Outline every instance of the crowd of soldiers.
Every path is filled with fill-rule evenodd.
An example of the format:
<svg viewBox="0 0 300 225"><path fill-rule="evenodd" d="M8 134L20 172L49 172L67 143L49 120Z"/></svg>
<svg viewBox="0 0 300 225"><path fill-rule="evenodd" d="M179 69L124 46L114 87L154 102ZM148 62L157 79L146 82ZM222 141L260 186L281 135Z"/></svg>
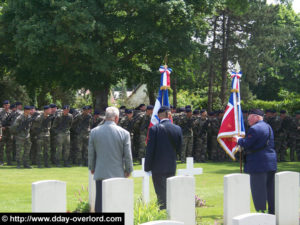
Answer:
<svg viewBox="0 0 300 225"><path fill-rule="evenodd" d="M90 130L98 125L104 118L100 116L100 112L96 111L92 114L92 106L84 106L81 110L72 109L67 105L63 106L62 109L58 109L56 105L52 104L44 106L40 112L33 106L22 106L22 102L17 102L13 105L7 100L3 102L3 108L0 112L0 138L0 165L4 165L4 154L6 158L7 165L12 165L13 160L17 162L17 168L21 168L22 164L26 168L32 168L31 165L35 165L39 168L45 167L50 168L52 164L58 167L69 167L72 165L87 166L88 143Z"/></svg>
<svg viewBox="0 0 300 225"><path fill-rule="evenodd" d="M80 166L87 166L88 162L88 143L90 130L97 126L105 121L104 115L96 110L92 113L93 110L91 106L85 106L80 110L71 108L67 105L63 106L60 110L55 104L45 105L40 112L33 106L22 106L22 102L17 102L13 105L7 100L3 102L3 108L0 112L0 165L4 165L4 154L6 159L7 165L12 165L13 160L17 162L17 168L21 168L22 163L24 168L32 168L31 165L35 165L39 168L45 167L50 168L51 164L57 167L69 167L73 165ZM205 109L192 111L191 105L177 109L171 106L173 122L182 128L183 136L183 145L181 150L178 154L178 159L185 163L186 157L194 157L194 162L206 162L210 160L214 162L231 161L224 151L217 142L217 137L224 113L223 110L216 111L208 113ZM287 149L290 148L290 160L295 161L294 157L296 152L298 162L300 159L300 111L297 111L295 117L288 116L285 110L281 110L279 117L275 110L266 110L265 121L270 124L274 132L275 142L275 147L278 157L278 161L286 161ZM129 131L131 138L133 159L140 163L142 158L145 157L147 133L153 111L153 106L142 104L134 109L128 109L124 106L120 107L120 119L118 125ZM243 111L246 131L249 128L247 124L247 112Z"/></svg>

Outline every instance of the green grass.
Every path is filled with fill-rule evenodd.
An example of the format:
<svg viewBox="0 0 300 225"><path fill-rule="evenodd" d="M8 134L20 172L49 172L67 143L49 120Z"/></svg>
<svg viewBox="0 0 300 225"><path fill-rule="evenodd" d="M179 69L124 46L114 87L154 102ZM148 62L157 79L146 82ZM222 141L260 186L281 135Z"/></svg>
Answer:
<svg viewBox="0 0 300 225"><path fill-rule="evenodd" d="M78 193L76 197L75 195L82 188L82 184L86 188L88 185L88 169L84 167L58 168L45 168L41 169L33 168L32 170L24 169L16 169L15 166L2 166L0 169L0 212L31 212L31 183L42 180L59 180L67 182L67 211L74 211L78 203ZM206 206L202 208L197 208L197 224L222 224L223 218L223 179L224 175L232 173L239 173L239 163L229 162L222 163L196 163L195 167L202 167L204 174L195 176L196 180L196 194L201 198L206 200ZM278 171L300 171L300 162L286 162L278 164ZM134 194L135 202L141 196L142 190L142 178L134 178ZM150 192L151 200L155 200L156 196L151 181L150 188ZM135 165L134 170L141 170L141 165ZM178 164L178 168L185 168L185 164ZM251 202L251 211L254 212L253 204Z"/></svg>

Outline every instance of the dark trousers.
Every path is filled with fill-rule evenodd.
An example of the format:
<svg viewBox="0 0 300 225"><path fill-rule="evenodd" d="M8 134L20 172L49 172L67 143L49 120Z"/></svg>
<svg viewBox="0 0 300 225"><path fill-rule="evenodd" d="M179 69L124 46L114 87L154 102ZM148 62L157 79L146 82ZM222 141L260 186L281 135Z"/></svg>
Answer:
<svg viewBox="0 0 300 225"><path fill-rule="evenodd" d="M175 175L175 171L174 173L162 174L152 174L152 178L154 186L155 191L157 196L158 202L159 206L160 204L160 209L166 209L166 192L167 178L171 177Z"/></svg>
<svg viewBox="0 0 300 225"><path fill-rule="evenodd" d="M256 211L265 211L266 209L266 203L268 203L268 213L273 214L275 214L275 205L274 201L275 195L274 191L275 187L274 181L275 179L275 171L269 171L271 172L255 173L250 173L250 183L252 195L253 200Z"/></svg>
<svg viewBox="0 0 300 225"><path fill-rule="evenodd" d="M102 181L104 180L96 180L96 196L95 207L95 211L96 213L99 212L101 213L102 211Z"/></svg>

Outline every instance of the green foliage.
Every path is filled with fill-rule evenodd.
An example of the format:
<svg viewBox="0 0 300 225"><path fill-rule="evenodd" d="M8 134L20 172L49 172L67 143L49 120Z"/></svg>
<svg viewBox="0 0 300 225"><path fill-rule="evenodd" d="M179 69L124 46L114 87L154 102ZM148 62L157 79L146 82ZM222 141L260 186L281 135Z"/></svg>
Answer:
<svg viewBox="0 0 300 225"><path fill-rule="evenodd" d="M1 102L6 99L13 103L17 101L20 101L24 104L22 105L30 104L30 99L27 93L27 92L26 88L22 85L18 84L14 79L13 80L10 76L6 75L1 78L0 79L0 96Z"/></svg>
<svg viewBox="0 0 300 225"><path fill-rule="evenodd" d="M75 210L73 211L76 213L88 213L90 212L90 208L88 200L88 188L84 188L83 184L81 188L76 193L75 191L75 196L78 201L78 203Z"/></svg>
<svg viewBox="0 0 300 225"><path fill-rule="evenodd" d="M166 210L160 210L157 201L153 200L151 201L147 204L143 203L142 199L141 197L137 199L134 209L134 224L136 225L152 221L159 220L165 220L167 219L167 215Z"/></svg>
<svg viewBox="0 0 300 225"><path fill-rule="evenodd" d="M269 109L274 109L278 111L283 110L283 109L288 111L287 112L291 114L293 113L300 108L300 96L298 95L297 97L293 98L286 99L282 101L271 101L257 100L253 100L246 102L242 101L242 109L245 110L256 108L259 108L264 110Z"/></svg>
<svg viewBox="0 0 300 225"><path fill-rule="evenodd" d="M200 90L196 91L193 92L184 90L180 90L177 94L177 106L179 107L183 107L187 105L191 105L193 109L197 109L195 108L202 109L207 109L207 102L208 100L207 95L204 90ZM223 108L219 97L215 97L213 104L213 110L223 109L221 108ZM170 98L170 102L172 102L172 95Z"/></svg>
<svg viewBox="0 0 300 225"><path fill-rule="evenodd" d="M92 98L91 94L86 92L86 90L82 89L81 90L77 92L75 102L73 106L73 108L82 108L84 106L88 105L92 105Z"/></svg>

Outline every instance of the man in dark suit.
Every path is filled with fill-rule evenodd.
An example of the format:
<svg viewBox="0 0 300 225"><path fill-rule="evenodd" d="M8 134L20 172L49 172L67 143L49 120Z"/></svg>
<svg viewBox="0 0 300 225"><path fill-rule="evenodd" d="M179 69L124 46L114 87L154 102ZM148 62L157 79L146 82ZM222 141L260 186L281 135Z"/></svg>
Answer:
<svg viewBox="0 0 300 225"><path fill-rule="evenodd" d="M167 178L174 176L176 172L176 152L180 152L182 143L182 132L180 127L171 123L171 113L170 108L164 106L159 109L158 114L159 120L160 118L160 123L150 128L149 132L148 141L145 160L145 171L147 172L152 171L152 178L156 194L157 194L158 202L160 205L160 209L166 209L166 182Z"/></svg>
<svg viewBox="0 0 300 225"><path fill-rule="evenodd" d="M274 199L274 179L275 173L277 169L277 160L276 153L274 147L274 138L273 131L269 124L265 123L263 120L264 112L258 109L256 109L251 111L248 118L248 122L250 126L245 138L239 138L237 137L239 145L244 148L244 153L246 157L244 167L244 171L250 175L250 181L252 196L254 204L256 211L263 212L266 210L266 202L268 202L268 210L270 214L275 214Z"/></svg>

